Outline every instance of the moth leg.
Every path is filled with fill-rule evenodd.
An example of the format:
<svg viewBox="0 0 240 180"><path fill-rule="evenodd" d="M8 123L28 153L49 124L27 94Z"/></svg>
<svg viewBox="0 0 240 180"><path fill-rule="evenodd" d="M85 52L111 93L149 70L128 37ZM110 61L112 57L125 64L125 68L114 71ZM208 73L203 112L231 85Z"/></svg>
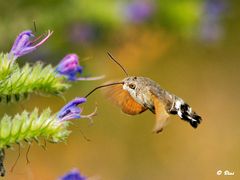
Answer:
<svg viewBox="0 0 240 180"><path fill-rule="evenodd" d="M155 109L156 119L155 125L153 131L153 132L158 133L162 132L163 128L166 124L167 120L169 116L169 115L166 110L164 104L155 96L153 96L154 105Z"/></svg>

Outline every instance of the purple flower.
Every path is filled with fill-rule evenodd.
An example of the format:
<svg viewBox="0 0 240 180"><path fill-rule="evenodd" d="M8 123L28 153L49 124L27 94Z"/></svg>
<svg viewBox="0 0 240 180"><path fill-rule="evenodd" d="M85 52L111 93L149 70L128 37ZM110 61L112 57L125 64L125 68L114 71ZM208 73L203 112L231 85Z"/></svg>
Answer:
<svg viewBox="0 0 240 180"><path fill-rule="evenodd" d="M99 35L99 31L97 26L93 24L87 23L80 23L82 24L77 23L70 26L70 31L69 33L70 39L73 43L80 44L88 44L93 42L97 39Z"/></svg>
<svg viewBox="0 0 240 180"><path fill-rule="evenodd" d="M15 58L17 58L24 55L29 53L33 51L39 46L41 45L52 35L53 31L48 30L47 35L39 42L38 43L39 39L44 35L42 35L36 38L31 41L30 39L34 37L34 35L31 30L27 30L22 32L17 36L17 37L14 43L10 52Z"/></svg>
<svg viewBox="0 0 240 180"><path fill-rule="evenodd" d="M79 108L78 105L86 102L86 98L77 97L76 99L75 97L75 99L71 101L67 104L59 111L58 116L59 120L62 121L74 119L82 117L81 116L82 109Z"/></svg>
<svg viewBox="0 0 240 180"><path fill-rule="evenodd" d="M79 60L77 55L75 54L68 54L62 59L56 68L56 71L61 75L67 76L68 80L72 81L76 80L76 77L78 73L81 74L83 69L82 66L79 65Z"/></svg>
<svg viewBox="0 0 240 180"><path fill-rule="evenodd" d="M206 14L210 17L209 18L213 19L217 18L222 15L222 14L226 9L226 2L223 2L226 0L205 0L204 10Z"/></svg>
<svg viewBox="0 0 240 180"><path fill-rule="evenodd" d="M68 54L62 59L56 68L56 71L61 75L66 76L69 81L86 80L96 80L104 78L102 77L104 76L92 77L77 77L78 74L81 74L83 69L82 66L79 65L79 59L77 55L75 54Z"/></svg>
<svg viewBox="0 0 240 180"><path fill-rule="evenodd" d="M150 17L153 13L154 7L153 9L153 4L148 1L140 0L135 0L127 5L125 9L125 13L127 17L128 20L132 22L139 23L143 22L150 18Z"/></svg>
<svg viewBox="0 0 240 180"><path fill-rule="evenodd" d="M78 107L78 105L86 102L87 101L86 98L78 97L74 99L67 104L59 111L57 116L60 122L73 119L83 118L87 118L91 120L93 116L97 115L96 114L96 111L97 109L92 113L88 115L82 115L82 109Z"/></svg>
<svg viewBox="0 0 240 180"><path fill-rule="evenodd" d="M59 180L86 180L87 178L86 177L81 175L79 171L76 169L74 169L72 170L64 175L65 176L60 177Z"/></svg>
<svg viewBox="0 0 240 180"><path fill-rule="evenodd" d="M203 11L202 20L200 28L200 38L205 41L210 42L208 41L212 42L216 41L220 39L224 32L223 28L221 24L221 21L224 14L223 13L226 9L226 1L222 0L206 0L204 5L203 7Z"/></svg>

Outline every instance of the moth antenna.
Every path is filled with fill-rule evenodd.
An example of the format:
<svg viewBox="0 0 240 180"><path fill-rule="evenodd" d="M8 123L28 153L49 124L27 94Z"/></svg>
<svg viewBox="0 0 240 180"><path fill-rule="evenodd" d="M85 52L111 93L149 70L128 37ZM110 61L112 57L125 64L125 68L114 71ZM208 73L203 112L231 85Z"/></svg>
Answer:
<svg viewBox="0 0 240 180"><path fill-rule="evenodd" d="M124 84L124 82L116 82L112 83L103 85L101 85L95 88L86 95L85 98L86 98L90 95L95 91L98 89L106 87L115 85L120 84Z"/></svg>
<svg viewBox="0 0 240 180"><path fill-rule="evenodd" d="M108 52L107 53L108 55L111 59L112 60L117 64L119 65L122 70L123 70L127 77L129 76L127 72L121 64Z"/></svg>

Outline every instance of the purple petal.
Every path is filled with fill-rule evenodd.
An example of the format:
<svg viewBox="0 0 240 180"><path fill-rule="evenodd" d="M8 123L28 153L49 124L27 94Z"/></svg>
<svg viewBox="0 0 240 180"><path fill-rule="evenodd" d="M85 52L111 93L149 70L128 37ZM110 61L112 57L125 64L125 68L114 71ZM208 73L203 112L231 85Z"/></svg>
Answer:
<svg viewBox="0 0 240 180"><path fill-rule="evenodd" d="M13 53L15 57L19 57L27 54L35 50L37 48L35 47L27 47L18 51L13 52Z"/></svg>
<svg viewBox="0 0 240 180"><path fill-rule="evenodd" d="M34 42L35 42L41 38L36 38L35 41L31 41L30 42L30 38L34 37L34 36L31 30L27 30L25 31L24 31L18 35L14 43L10 52L10 53L14 55L15 58L17 58L24 55L29 53L33 51L39 46L43 44L52 34L51 30L50 32L49 30L48 33L46 37L41 40L41 41L34 45Z"/></svg>
<svg viewBox="0 0 240 180"><path fill-rule="evenodd" d="M65 176L60 177L59 180L86 180L87 178L81 175L79 171L76 169L74 169L72 170L64 175Z"/></svg>
<svg viewBox="0 0 240 180"><path fill-rule="evenodd" d="M81 75L83 68L82 66L78 66L77 69L77 70Z"/></svg>
<svg viewBox="0 0 240 180"><path fill-rule="evenodd" d="M92 42L97 38L98 34L98 27L96 25L89 23L91 24L87 23L89 24L74 24L70 27L70 31L69 35L72 42L79 44L88 44Z"/></svg>
<svg viewBox="0 0 240 180"><path fill-rule="evenodd" d="M81 73L83 68L79 65L79 59L77 55L75 54L68 54L62 59L56 68L56 70L60 75L64 75L65 76L71 81L75 81L78 73Z"/></svg>
<svg viewBox="0 0 240 180"><path fill-rule="evenodd" d="M215 42L219 40L220 40L224 33L224 30L221 21L224 15L224 11L226 10L227 1L221 0L206 0L204 5L203 8L203 13L200 26L200 39L207 42Z"/></svg>
<svg viewBox="0 0 240 180"><path fill-rule="evenodd" d="M83 103L86 102L86 98L78 97L71 101L62 108L59 112L57 116L60 121L71 120L69 119L79 118L81 117L81 113L82 111L78 106L78 105Z"/></svg>
<svg viewBox="0 0 240 180"><path fill-rule="evenodd" d="M70 81L87 80L98 80L103 78L105 76L91 77L78 77L77 75L82 73L83 67L79 65L79 63L78 56L75 54L68 54L63 58L57 66L56 69L57 73L66 77Z"/></svg>
<svg viewBox="0 0 240 180"><path fill-rule="evenodd" d="M34 36L31 30L27 30L22 32L17 36L17 37L14 43L10 52L15 55L18 56L23 47L25 47L29 45L30 41L30 37L34 37Z"/></svg>
<svg viewBox="0 0 240 180"><path fill-rule="evenodd" d="M146 21L153 13L154 9L152 4L150 2L146 1L136 1L136 0L128 4L125 8L125 13L127 17L127 19L131 21L132 22L138 23Z"/></svg>

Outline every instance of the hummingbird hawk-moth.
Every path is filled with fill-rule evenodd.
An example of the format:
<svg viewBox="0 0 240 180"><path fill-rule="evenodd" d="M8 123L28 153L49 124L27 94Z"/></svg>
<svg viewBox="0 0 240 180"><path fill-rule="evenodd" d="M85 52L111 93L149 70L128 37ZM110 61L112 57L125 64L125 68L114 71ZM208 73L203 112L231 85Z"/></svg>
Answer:
<svg viewBox="0 0 240 180"><path fill-rule="evenodd" d="M90 92L84 97L87 97L96 90L100 88L107 87L106 92L107 96L121 108L123 112L130 115L134 115L139 114L147 110L149 110L156 115L156 121L155 126L153 131L157 133L161 132L166 124L168 118L171 114L177 115L182 119L190 123L191 127L197 128L200 123L202 119L197 113L193 111L191 107L179 97L169 92L164 89L156 82L149 78L145 77L132 76L128 76L128 74L122 66L108 53L111 59L117 63L120 66L127 76L127 77L120 82L116 82L103 85L97 87Z"/></svg>

